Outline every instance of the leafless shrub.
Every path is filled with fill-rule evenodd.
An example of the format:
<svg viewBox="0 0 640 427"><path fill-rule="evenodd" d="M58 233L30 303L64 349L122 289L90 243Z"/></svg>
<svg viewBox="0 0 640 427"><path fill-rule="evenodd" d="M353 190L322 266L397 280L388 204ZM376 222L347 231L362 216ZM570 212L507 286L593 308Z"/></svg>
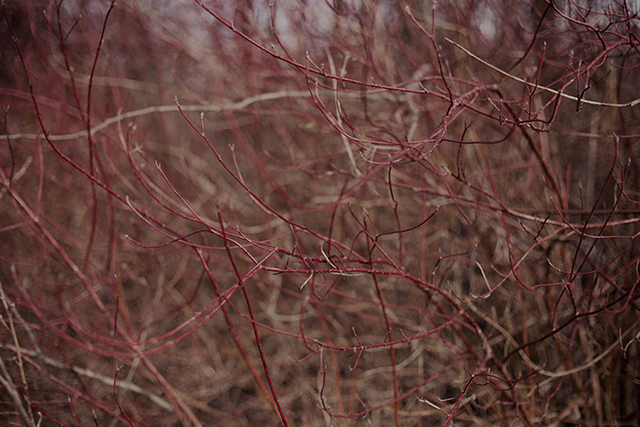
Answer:
<svg viewBox="0 0 640 427"><path fill-rule="evenodd" d="M0 177L0 277L3 307L0 364L3 425L136 425L443 425L638 425L638 354L639 212L637 66L639 58L637 2L534 1L526 5L503 1L413 2L212 2L38 2L29 5L5 0L1 27L0 90L4 107Z"/></svg>

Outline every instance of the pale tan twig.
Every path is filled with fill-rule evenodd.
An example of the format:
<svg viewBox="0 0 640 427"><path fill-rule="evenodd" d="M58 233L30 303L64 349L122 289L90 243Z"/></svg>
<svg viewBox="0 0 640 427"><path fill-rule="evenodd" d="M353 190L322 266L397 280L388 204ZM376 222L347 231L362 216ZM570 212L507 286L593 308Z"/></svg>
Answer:
<svg viewBox="0 0 640 427"><path fill-rule="evenodd" d="M2 357L0 357L0 383L9 394L19 412L20 412L20 416L27 426L31 427L35 427L33 420L29 415L25 409L24 405L18 393L15 388L4 363Z"/></svg>
<svg viewBox="0 0 640 427"><path fill-rule="evenodd" d="M12 345L5 344L4 347L12 351L16 352L20 351L23 355L40 360L46 364L55 368L65 370L71 370L78 374L98 381L104 384L112 387L114 383L113 377L109 377L93 371L73 365L67 364L49 357L40 352L36 351L16 348ZM121 389L142 395L146 397L160 407L168 411L173 411L172 405L164 399L152 393L133 383L119 380L116 386Z"/></svg>
<svg viewBox="0 0 640 427"><path fill-rule="evenodd" d="M181 106L182 110L186 112L220 112L226 110L240 110L252 104L260 102L285 98L302 98L310 96L308 91L277 91L258 95L244 99L241 101L224 105L189 105ZM91 136L110 126L124 120L156 113L168 113L173 112L178 113L180 109L174 104L170 105L154 106L132 111L114 116L107 119L103 122L91 128ZM58 141L69 140L86 137L88 132L85 130L72 134L56 135L50 135L51 141ZM0 135L1 139L9 138L10 140L23 139L32 139L43 138L44 134L13 134L11 135Z"/></svg>
<svg viewBox="0 0 640 427"><path fill-rule="evenodd" d="M179 106L185 112L221 112L227 110L241 110L255 103L287 98L305 98L310 96L308 91L278 91L274 92L265 93L250 97L234 103L221 103L206 105L201 105L203 104ZM179 113L178 107L174 104L170 105L154 106L132 111L121 114L108 118L103 122L91 128L91 136L112 125L124 120L147 115L161 113ZM64 141L87 137L87 131L83 130L72 134L52 135L48 136L51 141ZM21 134L0 135L0 139L7 139L11 140L44 138L44 134L31 134L19 133ZM348 93L344 93L340 96L360 96L360 95ZM333 93L333 91L323 90L318 90L317 93Z"/></svg>
<svg viewBox="0 0 640 427"><path fill-rule="evenodd" d="M445 37L445 40L452 44L473 58L497 72L511 79L534 88L543 90L556 95L584 104L608 107L620 108L633 107L640 103L640 98L627 103L621 104L587 100L588 99L579 98L554 89L549 88L533 82L529 82L521 78L515 76L505 71L482 59L451 39ZM574 78L567 83L573 82L576 79Z"/></svg>
<svg viewBox="0 0 640 427"><path fill-rule="evenodd" d="M0 358L2 373L0 380L5 387L10 393L20 412L21 416L29 426L35 426L35 422L31 408L28 390L28 386L24 369L22 356L19 348L19 344L13 320L13 312L15 312L15 304L9 300L4 291L0 281L0 298L8 317L9 325L4 324L10 331L15 345L18 350L16 359L18 364L22 385L24 388L24 398L27 404L26 410L23 403L13 385L10 377L1 358ZM3 315L0 315L1 320Z"/></svg>
<svg viewBox="0 0 640 427"><path fill-rule="evenodd" d="M619 341L616 341L596 357L582 365L572 369L568 370L559 369L555 372L548 371L542 368L530 359L522 348L518 352L529 367L535 370L539 373L550 378L539 384L539 387L551 380L573 374L587 369L600 361L616 347L621 346ZM470 302L466 304L478 315L489 324L496 329L513 345L517 347L519 344L511 334L507 330L491 317L484 314ZM640 323L640 318L633 325L620 335L619 339L621 340L634 330Z"/></svg>

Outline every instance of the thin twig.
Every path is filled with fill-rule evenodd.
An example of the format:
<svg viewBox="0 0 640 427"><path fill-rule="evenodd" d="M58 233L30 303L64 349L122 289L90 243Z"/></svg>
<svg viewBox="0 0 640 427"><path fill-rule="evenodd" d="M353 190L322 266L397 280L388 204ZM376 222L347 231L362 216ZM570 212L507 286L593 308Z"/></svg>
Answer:
<svg viewBox="0 0 640 427"><path fill-rule="evenodd" d="M521 78L515 76L505 71L482 59L451 39L445 37L445 40L452 44L473 58L490 68L511 79L526 85L546 91L555 95L559 95L562 97L584 104L608 107L621 108L633 107L640 103L640 98L624 104L610 103L589 100L572 96L560 91L543 86L535 82L529 82ZM572 83L576 79L574 78L567 83L567 85Z"/></svg>

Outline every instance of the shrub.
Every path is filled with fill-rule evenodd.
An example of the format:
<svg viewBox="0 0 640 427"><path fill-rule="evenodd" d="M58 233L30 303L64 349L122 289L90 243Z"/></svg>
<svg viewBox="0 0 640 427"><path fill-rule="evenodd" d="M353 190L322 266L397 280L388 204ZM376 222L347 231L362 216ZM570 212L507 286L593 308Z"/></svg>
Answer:
<svg viewBox="0 0 640 427"><path fill-rule="evenodd" d="M0 284L3 309L0 361L3 425L109 425L374 425L638 425L638 392L640 183L637 69L639 54L637 1L514 3L502 0L442 2L200 2L6 2L2 4L0 86L4 108L1 142Z"/></svg>

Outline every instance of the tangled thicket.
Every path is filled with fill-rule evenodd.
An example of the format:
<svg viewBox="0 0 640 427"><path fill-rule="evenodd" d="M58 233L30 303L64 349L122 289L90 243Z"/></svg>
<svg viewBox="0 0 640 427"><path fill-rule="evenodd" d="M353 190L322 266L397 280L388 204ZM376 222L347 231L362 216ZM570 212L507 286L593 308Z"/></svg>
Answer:
<svg viewBox="0 0 640 427"><path fill-rule="evenodd" d="M639 425L640 316L638 308L640 211L639 22L637 2L462 0L434 4L418 1L121 1L116 4L81 0L24 2L4 0L0 28L0 97L4 108L0 141L0 271L2 323L0 330L0 425L133 425L344 426Z"/></svg>

